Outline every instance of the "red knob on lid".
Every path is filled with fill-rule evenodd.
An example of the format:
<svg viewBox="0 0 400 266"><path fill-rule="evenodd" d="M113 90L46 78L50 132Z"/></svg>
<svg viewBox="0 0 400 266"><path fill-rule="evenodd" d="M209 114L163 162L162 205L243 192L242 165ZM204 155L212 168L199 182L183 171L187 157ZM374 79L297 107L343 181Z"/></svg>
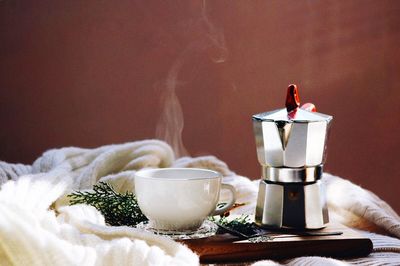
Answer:
<svg viewBox="0 0 400 266"><path fill-rule="evenodd" d="M285 105L288 113L289 113L296 110L300 105L300 100L298 92L298 87L294 84L292 84L288 86L287 93L286 101Z"/></svg>

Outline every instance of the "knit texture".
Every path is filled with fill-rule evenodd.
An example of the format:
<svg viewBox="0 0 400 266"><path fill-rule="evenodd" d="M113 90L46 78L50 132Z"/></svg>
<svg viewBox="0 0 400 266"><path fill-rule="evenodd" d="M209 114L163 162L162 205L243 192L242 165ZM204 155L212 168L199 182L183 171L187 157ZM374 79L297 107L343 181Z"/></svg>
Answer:
<svg viewBox="0 0 400 266"><path fill-rule="evenodd" d="M0 234L0 265L198 265L199 261L197 256L185 246L166 238L144 232L131 227L115 227L106 225L103 217L95 208L85 205L69 206L66 195L75 190L91 189L93 185L101 181L109 182L118 192L134 191L134 173L139 169L147 167L196 167L216 170L224 175L224 182L234 185L237 191L237 202L247 203L233 212L238 214L254 212L259 182L235 174L225 163L212 156L207 156L194 158L186 157L175 160L173 151L166 143L156 140L145 140L124 144L103 146L95 149L86 149L73 147L49 150L34 162L32 166L0 162ZM326 191L331 220L358 229L372 239L375 251L368 257L344 261L319 257L301 257L282 262L264 261L258 262L254 265L346 265L350 263L365 265L400 265L400 218L391 207L372 193L339 177L326 174L322 178ZM229 193L221 192L222 200L229 197Z"/></svg>

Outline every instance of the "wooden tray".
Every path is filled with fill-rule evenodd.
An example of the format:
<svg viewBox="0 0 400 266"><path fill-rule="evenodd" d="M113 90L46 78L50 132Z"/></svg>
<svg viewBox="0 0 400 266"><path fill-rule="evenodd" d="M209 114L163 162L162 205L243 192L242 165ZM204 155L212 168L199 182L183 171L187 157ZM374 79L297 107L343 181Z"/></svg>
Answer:
<svg viewBox="0 0 400 266"><path fill-rule="evenodd" d="M238 238L229 234L216 235L208 238L191 240L185 240L181 241L200 256L200 263L222 263L252 261L264 259L283 259L302 256L326 256L339 258L367 256L372 250L372 243L370 239L362 236L349 228L339 224L331 224L319 231L330 232L342 231L343 235L327 236L314 236L282 238L276 238L267 242L253 243L246 241L242 241L238 242Z"/></svg>

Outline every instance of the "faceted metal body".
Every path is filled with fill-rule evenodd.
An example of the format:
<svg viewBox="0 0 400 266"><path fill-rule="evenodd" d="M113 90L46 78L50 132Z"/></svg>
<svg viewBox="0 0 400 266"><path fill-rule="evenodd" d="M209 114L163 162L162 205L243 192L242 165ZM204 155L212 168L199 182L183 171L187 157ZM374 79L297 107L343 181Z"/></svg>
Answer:
<svg viewBox="0 0 400 266"><path fill-rule="evenodd" d="M288 184L272 183L268 183L264 180L260 180L259 191L255 217L255 220L258 225L263 226L282 228L311 229L317 229L325 227L329 220L327 206L326 206L324 190L320 181L307 184L297 183Z"/></svg>
<svg viewBox="0 0 400 266"><path fill-rule="evenodd" d="M253 125L256 142L258 160L261 165L272 167L288 167L292 168L316 166L324 163L325 157L325 149L329 124L333 117L317 113L312 113L301 109L298 111L303 117L314 120L285 120L286 109L260 114L253 116Z"/></svg>
<svg viewBox="0 0 400 266"><path fill-rule="evenodd" d="M262 179L260 183L255 220L258 225L270 227L306 229L316 229L324 227L328 222L328 213L326 205L324 191L319 180L322 176L327 138L332 117L324 114L310 112L299 108L293 118L289 117L286 108L270 112L253 115L253 125L256 142L258 160L262 167Z"/></svg>

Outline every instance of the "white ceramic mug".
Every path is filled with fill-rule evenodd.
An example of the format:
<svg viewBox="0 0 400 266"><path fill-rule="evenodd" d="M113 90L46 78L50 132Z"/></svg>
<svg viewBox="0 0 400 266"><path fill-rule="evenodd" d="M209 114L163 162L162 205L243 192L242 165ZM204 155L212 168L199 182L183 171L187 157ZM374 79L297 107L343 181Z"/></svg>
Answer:
<svg viewBox="0 0 400 266"><path fill-rule="evenodd" d="M139 206L144 215L149 219L150 225L154 228L159 230L176 231L192 231L198 229L204 221L210 215L218 215L223 213L231 208L235 202L236 198L234 187L230 185L221 183L222 177L218 172L204 169L190 168L165 168L161 169L147 169L141 170L135 173L135 192ZM219 198L221 188L230 190L232 197L228 204L220 208L216 208Z"/></svg>

